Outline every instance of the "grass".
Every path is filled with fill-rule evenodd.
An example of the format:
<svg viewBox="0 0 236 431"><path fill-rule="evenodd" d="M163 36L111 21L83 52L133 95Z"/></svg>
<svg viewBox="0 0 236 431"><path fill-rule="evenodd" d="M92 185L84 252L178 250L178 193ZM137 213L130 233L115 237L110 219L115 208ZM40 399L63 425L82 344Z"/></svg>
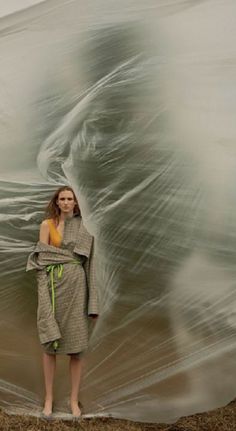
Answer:
<svg viewBox="0 0 236 431"><path fill-rule="evenodd" d="M236 431L236 400L225 407L217 409L213 411L182 418L177 423L169 425L161 424L140 423L109 418L103 418L83 419L80 421L69 421L56 420L48 421L28 416L9 415L3 411L0 411L0 431Z"/></svg>

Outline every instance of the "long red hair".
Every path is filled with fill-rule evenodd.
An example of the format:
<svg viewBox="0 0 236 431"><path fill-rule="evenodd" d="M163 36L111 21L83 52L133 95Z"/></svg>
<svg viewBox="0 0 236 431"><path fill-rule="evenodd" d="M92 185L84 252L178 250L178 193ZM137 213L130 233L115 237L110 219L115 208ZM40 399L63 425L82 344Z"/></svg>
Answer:
<svg viewBox="0 0 236 431"><path fill-rule="evenodd" d="M68 186L62 186L55 192L48 204L46 208L45 215L46 218L51 218L55 220L58 220L60 215L60 210L57 204L57 201L59 197L59 194L64 191L68 191L72 192L74 198L75 204L74 211L74 215L79 215L80 213L79 205L75 194L72 188Z"/></svg>

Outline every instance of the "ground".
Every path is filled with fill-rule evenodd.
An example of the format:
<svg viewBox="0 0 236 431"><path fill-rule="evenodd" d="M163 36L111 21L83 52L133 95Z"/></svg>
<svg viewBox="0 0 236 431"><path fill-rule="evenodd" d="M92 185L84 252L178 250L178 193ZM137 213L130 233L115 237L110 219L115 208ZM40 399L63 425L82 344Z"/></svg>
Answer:
<svg viewBox="0 0 236 431"><path fill-rule="evenodd" d="M27 416L18 416L8 415L2 411L0 413L0 431L236 431L236 400L227 406L213 411L180 419L176 424L169 425L159 424L153 424L132 422L124 420L110 419L84 419L78 422L52 421L47 421Z"/></svg>

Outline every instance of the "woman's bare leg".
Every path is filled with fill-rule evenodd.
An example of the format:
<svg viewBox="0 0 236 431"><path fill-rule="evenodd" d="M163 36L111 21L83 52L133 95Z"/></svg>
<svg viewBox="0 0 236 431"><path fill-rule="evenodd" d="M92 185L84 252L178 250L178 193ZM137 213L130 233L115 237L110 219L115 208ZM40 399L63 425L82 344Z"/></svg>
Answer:
<svg viewBox="0 0 236 431"><path fill-rule="evenodd" d="M77 417L78 417L82 414L78 405L78 399L80 384L82 369L82 359L77 356L72 354L71 356L70 354L70 364L71 386L71 391L70 402L72 414Z"/></svg>
<svg viewBox="0 0 236 431"><path fill-rule="evenodd" d="M48 354L44 352L43 355L43 369L44 373L45 391L45 402L43 412L45 415L49 415L52 413L53 397L53 388L54 378L56 366L56 355L50 354Z"/></svg>

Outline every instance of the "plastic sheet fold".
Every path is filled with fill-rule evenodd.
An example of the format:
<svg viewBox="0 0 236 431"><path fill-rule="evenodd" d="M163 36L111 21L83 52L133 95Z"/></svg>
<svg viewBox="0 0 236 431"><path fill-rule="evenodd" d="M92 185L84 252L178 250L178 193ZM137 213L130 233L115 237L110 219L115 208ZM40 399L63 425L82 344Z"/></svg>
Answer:
<svg viewBox="0 0 236 431"><path fill-rule="evenodd" d="M37 286L34 276L25 272L26 260L36 241L45 206L54 190L61 184L71 184L77 194L85 225L95 239L96 271L100 302L100 316L91 333L80 398L88 416L111 416L147 422L173 422L181 416L216 408L232 400L236 394L236 329L235 262L236 254L235 203L236 133L235 62L236 58L235 33L236 6L234 0L192 0L104 1L48 0L0 19L0 138L0 257L0 338L0 405L13 413L39 414L43 395L41 352L36 331ZM57 417L70 417L67 411L69 384L66 358L59 358L55 387Z"/></svg>

